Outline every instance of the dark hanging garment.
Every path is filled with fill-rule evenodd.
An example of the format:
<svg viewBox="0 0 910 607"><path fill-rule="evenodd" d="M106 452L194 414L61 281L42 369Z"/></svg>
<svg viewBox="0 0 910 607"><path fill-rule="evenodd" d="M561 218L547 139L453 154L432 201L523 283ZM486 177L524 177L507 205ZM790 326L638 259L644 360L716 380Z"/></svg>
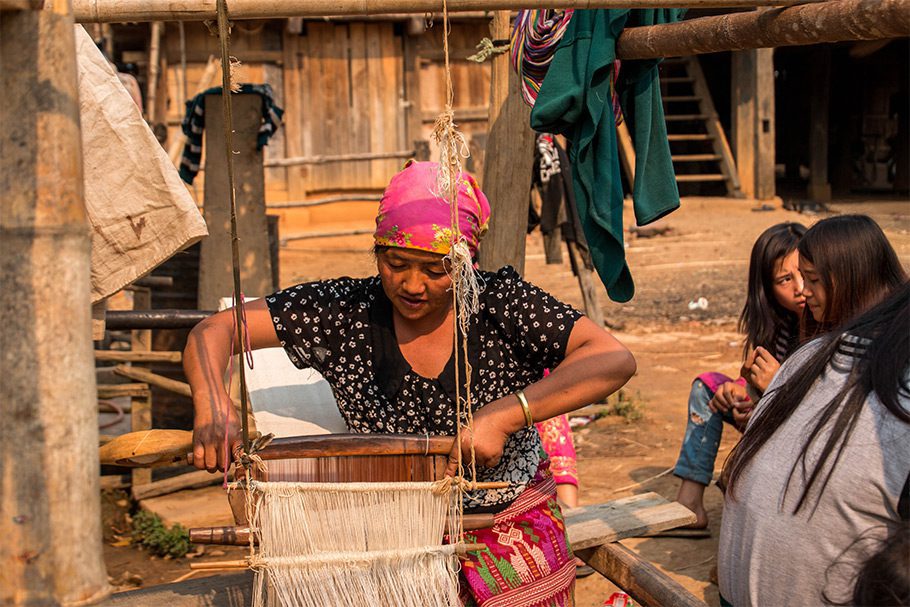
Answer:
<svg viewBox="0 0 910 607"><path fill-rule="evenodd" d="M569 157L573 170L573 186L578 213L594 264L612 300L622 302L630 300L634 293L634 283L625 259L623 240L623 195L613 102L617 92L625 118L629 125L636 152L636 176L633 190L634 208L637 224L645 226L679 207L679 198L667 137L659 87L656 60L624 61L617 79L615 44L624 27L650 25L678 21L685 12L679 9L643 9L639 10L576 10L551 63L531 114L531 127L538 131L562 134L570 141Z"/></svg>

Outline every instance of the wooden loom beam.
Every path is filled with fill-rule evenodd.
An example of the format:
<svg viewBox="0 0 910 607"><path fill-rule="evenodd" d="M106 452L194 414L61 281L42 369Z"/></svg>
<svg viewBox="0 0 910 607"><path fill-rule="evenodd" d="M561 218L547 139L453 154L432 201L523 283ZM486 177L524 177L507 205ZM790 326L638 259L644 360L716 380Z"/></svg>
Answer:
<svg viewBox="0 0 910 607"><path fill-rule="evenodd" d="M442 0L284 0L279 3L263 0L231 0L228 7L231 19L260 19L273 18L376 15L394 13L442 13ZM73 10L76 21L81 23L98 22L211 20L215 18L215 0L176 3L171 0L73 0ZM679 7L700 8L777 6L801 3L801 0L533 0L448 0L447 7L450 13L477 11L513 10L532 6L536 8L664 8Z"/></svg>

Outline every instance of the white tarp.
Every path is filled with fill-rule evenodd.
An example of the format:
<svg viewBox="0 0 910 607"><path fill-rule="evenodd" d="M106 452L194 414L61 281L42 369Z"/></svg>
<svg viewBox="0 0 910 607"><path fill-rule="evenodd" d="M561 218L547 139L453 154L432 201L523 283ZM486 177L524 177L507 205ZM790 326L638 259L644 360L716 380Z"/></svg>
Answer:
<svg viewBox="0 0 910 607"><path fill-rule="evenodd" d="M158 142L111 66L82 26L76 25L76 43L86 209L92 232L92 302L97 302L146 274L177 252L196 242L208 233L202 216L165 151Z"/></svg>

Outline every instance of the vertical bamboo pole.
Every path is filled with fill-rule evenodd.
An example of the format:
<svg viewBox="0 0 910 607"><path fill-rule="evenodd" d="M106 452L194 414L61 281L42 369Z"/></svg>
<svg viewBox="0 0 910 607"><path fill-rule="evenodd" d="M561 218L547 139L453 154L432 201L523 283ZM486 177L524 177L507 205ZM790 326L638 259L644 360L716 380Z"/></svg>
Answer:
<svg viewBox="0 0 910 607"><path fill-rule="evenodd" d="M84 209L73 17L69 0L50 0L42 11L0 12L0 89L5 97L0 113L0 285L0 304L5 320L0 326L0 529L0 605L74 605L100 600L110 592L102 558L97 441L97 412L90 310L90 236Z"/></svg>
<svg viewBox="0 0 910 607"><path fill-rule="evenodd" d="M149 123L154 125L157 115L156 109L158 89L158 80L160 69L160 48L163 26L163 22L157 21L153 21L151 25L147 90L146 101L146 116Z"/></svg>

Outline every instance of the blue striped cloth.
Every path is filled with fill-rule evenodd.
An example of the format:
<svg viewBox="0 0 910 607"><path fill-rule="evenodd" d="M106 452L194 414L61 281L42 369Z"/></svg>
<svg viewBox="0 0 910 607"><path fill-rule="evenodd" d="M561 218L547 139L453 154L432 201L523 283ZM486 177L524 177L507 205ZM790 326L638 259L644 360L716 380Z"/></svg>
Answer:
<svg viewBox="0 0 910 607"><path fill-rule="evenodd" d="M197 95L186 103L186 112L182 122L182 130L187 138L179 169L180 178L190 185L199 171L202 152L203 134L205 126L205 96L222 93L222 87L213 87ZM242 84L237 94L259 94L262 99L262 120L257 139L257 148L260 149L265 146L281 124L284 110L275 104L271 86L267 84Z"/></svg>

